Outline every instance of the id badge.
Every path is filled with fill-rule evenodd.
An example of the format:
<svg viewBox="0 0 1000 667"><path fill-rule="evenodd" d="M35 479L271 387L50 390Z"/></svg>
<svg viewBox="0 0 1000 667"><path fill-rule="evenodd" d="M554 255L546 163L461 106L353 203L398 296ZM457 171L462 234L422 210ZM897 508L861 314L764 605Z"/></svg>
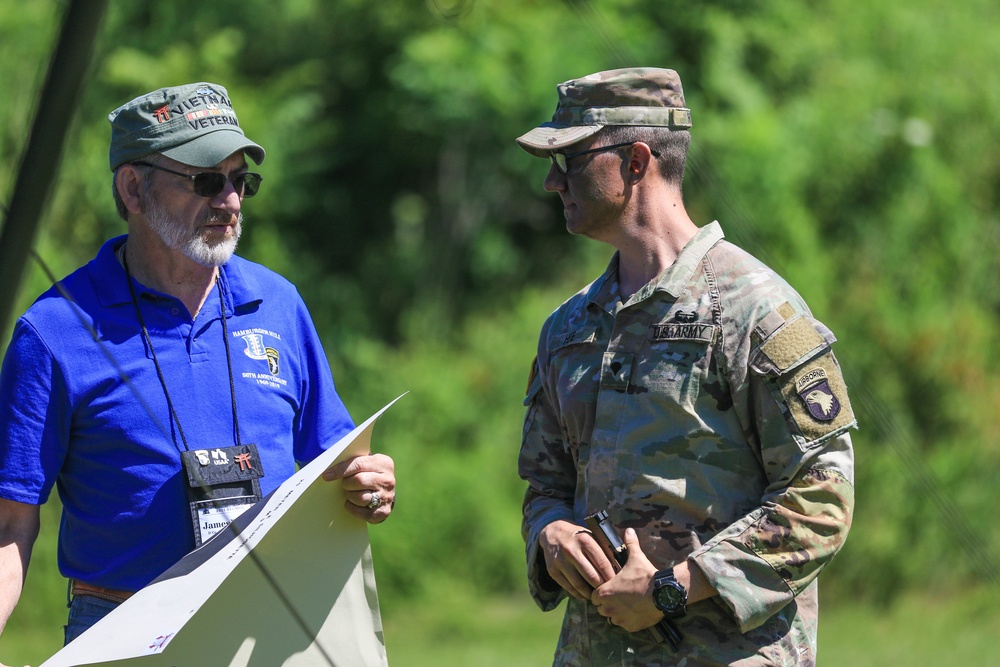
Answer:
<svg viewBox="0 0 1000 667"><path fill-rule="evenodd" d="M194 521L196 546L206 542L217 533L225 529L228 525L256 503L259 498L252 496L243 497L242 496L219 500L191 501L192 517Z"/></svg>
<svg viewBox="0 0 1000 667"><path fill-rule="evenodd" d="M196 546L200 546L214 535L225 528L235 519L261 499L259 479L264 474L257 449L254 444L181 452L183 465L188 481L188 496Z"/></svg>

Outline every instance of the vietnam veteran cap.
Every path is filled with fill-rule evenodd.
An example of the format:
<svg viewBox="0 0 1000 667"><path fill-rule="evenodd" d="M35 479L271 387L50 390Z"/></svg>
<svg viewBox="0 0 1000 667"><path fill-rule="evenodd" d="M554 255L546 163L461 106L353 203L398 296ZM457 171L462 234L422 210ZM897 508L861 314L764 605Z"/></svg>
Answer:
<svg viewBox="0 0 1000 667"><path fill-rule="evenodd" d="M265 158L264 149L246 137L238 122L226 89L216 84L202 82L182 86L163 88L136 98L110 113L108 118L112 126L110 149L110 166L112 171L122 164L141 158L152 153L161 153L184 164L196 167L213 167L241 149L259 165Z"/></svg>
<svg viewBox="0 0 1000 667"><path fill-rule="evenodd" d="M566 147L591 136L607 125L628 125L665 127L678 130L688 130L691 126L691 114L685 105L680 77L674 70L658 68L626 68L600 72L559 84L557 108L550 122L544 123L518 138L517 143L526 151L539 157L545 157L552 151Z"/></svg>

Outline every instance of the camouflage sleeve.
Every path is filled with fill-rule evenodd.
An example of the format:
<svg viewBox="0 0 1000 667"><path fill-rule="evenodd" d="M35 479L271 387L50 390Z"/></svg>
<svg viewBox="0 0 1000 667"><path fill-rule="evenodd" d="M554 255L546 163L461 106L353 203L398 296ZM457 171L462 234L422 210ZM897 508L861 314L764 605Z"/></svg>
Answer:
<svg viewBox="0 0 1000 667"><path fill-rule="evenodd" d="M526 544L527 567L530 593L540 608L546 611L554 609L566 594L547 573L538 544L539 533L549 523L561 519L573 521L573 506L576 482L576 470L563 445L561 431L556 411L544 390L537 358L533 363L525 404L527 409L524 423L522 445L518 463L519 475L528 482L523 504L522 534Z"/></svg>
<svg viewBox="0 0 1000 667"><path fill-rule="evenodd" d="M718 591L722 602L731 610L743 633L758 626L804 590L842 547L850 527L854 502L852 444L848 430L856 425L839 365L830 348L835 338L821 323L785 304L758 323L753 336L745 376L734 396L741 402L749 438L757 448L769 482L759 507L721 532L690 556Z"/></svg>

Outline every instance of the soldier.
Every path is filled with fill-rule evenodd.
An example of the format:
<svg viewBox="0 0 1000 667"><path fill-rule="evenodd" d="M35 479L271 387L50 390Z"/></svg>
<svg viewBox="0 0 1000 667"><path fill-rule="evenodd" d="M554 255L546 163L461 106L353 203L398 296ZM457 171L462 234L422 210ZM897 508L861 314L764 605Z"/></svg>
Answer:
<svg viewBox="0 0 1000 667"><path fill-rule="evenodd" d="M554 662L558 665L814 665L817 629L817 575L844 544L853 512L853 453L849 429L857 427L839 366L831 349L835 336L813 316L799 295L771 269L727 241L718 222L696 227L682 203L682 180L692 124L677 73L669 69L635 68L602 72L560 84L554 118L516 139L528 153L552 160L543 188L561 196L568 232L611 244L616 250L605 273L555 310L542 328L528 389L519 473L528 483L522 512L530 590L539 607L547 611L569 598ZM607 510L614 525L624 533L629 559L618 574L582 520L598 510ZM683 636L676 650L648 630L666 618Z"/></svg>

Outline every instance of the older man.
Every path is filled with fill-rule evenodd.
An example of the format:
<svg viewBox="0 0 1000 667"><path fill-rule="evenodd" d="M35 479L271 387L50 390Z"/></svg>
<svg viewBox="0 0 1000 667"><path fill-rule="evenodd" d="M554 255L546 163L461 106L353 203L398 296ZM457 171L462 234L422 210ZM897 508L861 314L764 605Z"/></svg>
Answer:
<svg viewBox="0 0 1000 667"><path fill-rule="evenodd" d="M43 294L17 322L0 376L0 629L19 598L39 524L39 509L56 485L64 508L59 537L59 569L71 582L73 594L65 640L69 641L225 525L354 427L335 389L328 363L308 311L293 285L270 270L234 255L241 232L243 199L257 194L262 177L248 170L247 157L260 165L266 151L244 135L225 87L205 82L157 90L132 100L111 113L110 165L117 211L127 223L129 234L109 240L92 261ZM356 458L327 475L343 481L349 511L374 524L386 519L393 505L395 481L392 459L378 454Z"/></svg>

